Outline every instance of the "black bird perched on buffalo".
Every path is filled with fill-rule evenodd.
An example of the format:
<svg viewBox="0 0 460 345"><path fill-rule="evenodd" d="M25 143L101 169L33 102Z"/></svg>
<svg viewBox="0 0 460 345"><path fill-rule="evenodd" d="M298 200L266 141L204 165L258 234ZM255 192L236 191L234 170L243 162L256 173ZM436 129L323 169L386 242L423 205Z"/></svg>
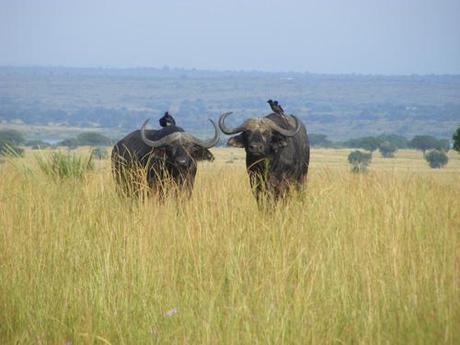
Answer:
<svg viewBox="0 0 460 345"><path fill-rule="evenodd" d="M139 130L135 130L116 143L112 151L112 172L120 193L127 196L143 196L143 186L147 187L148 194L155 193L162 197L172 191L174 195L183 190L187 195L191 194L197 169L197 161L206 160L212 161L214 158L209 149L217 144L219 138L219 134L216 124L210 120L214 128L214 137L204 140L197 138L176 125L174 119L167 113L174 123L163 122L166 126L157 130L146 130L147 119Z"/></svg>
<svg viewBox="0 0 460 345"><path fill-rule="evenodd" d="M175 119L170 115L168 111L163 115L164 116L160 118L159 123L161 127L174 126L176 125Z"/></svg>
<svg viewBox="0 0 460 345"><path fill-rule="evenodd" d="M273 112L280 115L284 116L284 110L278 102L277 100L273 101L272 99L269 99L267 102L270 106Z"/></svg>

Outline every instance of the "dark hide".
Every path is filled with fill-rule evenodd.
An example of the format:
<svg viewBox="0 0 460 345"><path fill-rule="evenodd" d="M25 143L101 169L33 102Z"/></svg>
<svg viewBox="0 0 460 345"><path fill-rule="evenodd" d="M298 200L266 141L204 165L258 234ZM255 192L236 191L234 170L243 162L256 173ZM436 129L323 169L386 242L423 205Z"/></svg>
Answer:
<svg viewBox="0 0 460 345"><path fill-rule="evenodd" d="M119 190L123 195L138 196L142 194L142 186L148 185L148 192L158 193L161 197L173 187L174 191L185 190L189 195L192 190L197 169L196 161L203 160L214 160L213 155L209 150L194 143L181 143L177 141L159 147L153 148L145 144L141 137L140 130L135 130L116 143L112 151L112 171ZM158 140L170 134L177 132L185 132L182 128L175 126L168 126L159 130L145 130L147 138L151 140Z"/></svg>
<svg viewBox="0 0 460 345"><path fill-rule="evenodd" d="M251 186L258 201L265 195L276 200L284 196L292 187L299 189L305 181L308 171L310 152L310 146L305 127L301 122L299 131L292 137L286 137L278 133L266 126L267 119L271 120L284 129L292 129L294 121L291 117L284 118L277 114L272 113L262 118L250 119L246 121L246 130L228 140L228 145L245 148L246 154L246 164ZM289 119L290 124L286 123Z"/></svg>

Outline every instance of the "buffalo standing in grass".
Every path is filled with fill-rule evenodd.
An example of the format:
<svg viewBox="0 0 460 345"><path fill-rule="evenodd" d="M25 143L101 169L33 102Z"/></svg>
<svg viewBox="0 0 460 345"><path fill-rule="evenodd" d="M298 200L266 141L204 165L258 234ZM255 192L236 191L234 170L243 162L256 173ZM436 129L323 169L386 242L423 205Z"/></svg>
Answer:
<svg viewBox="0 0 460 345"><path fill-rule="evenodd" d="M306 180L309 165L310 147L305 127L295 116L280 116L280 114L272 113L264 117L249 118L242 124L235 128L230 128L225 125L225 120L230 113L224 113L219 120L219 126L222 132L229 135L239 134L230 138L227 145L246 149L246 164L251 186L258 201L264 196L272 200L276 200L286 195L290 188L294 187L298 190Z"/></svg>
<svg viewBox="0 0 460 345"><path fill-rule="evenodd" d="M207 140L201 140L186 132L181 128L176 126L175 123L158 130L145 130L148 120L146 120L140 129L132 132L115 144L112 153L112 169L119 191L128 196L139 196L142 192L142 187L147 184L149 192L157 193L162 197L172 189L174 193L184 190L189 196L192 190L197 169L196 161L205 160L213 161L214 157L209 149L217 144L219 136L216 124L210 120L214 127L214 136Z"/></svg>

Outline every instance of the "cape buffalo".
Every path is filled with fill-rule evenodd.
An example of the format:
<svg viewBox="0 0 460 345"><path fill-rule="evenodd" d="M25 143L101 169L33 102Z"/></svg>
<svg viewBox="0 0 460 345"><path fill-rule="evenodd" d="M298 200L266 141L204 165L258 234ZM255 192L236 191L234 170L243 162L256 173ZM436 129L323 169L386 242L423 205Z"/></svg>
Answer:
<svg viewBox="0 0 460 345"><path fill-rule="evenodd" d="M143 188L147 182L149 192L158 193L161 197L171 190L175 193L183 189L189 196L192 190L197 169L196 161L207 160L211 161L215 158L208 149L216 145L219 139L219 134L216 124L210 120L214 128L214 136L207 140L201 140L186 132L181 128L172 124L158 130L146 130L147 119L140 129L132 132L116 143L112 151L112 171L119 190L126 195L140 196Z"/></svg>
<svg viewBox="0 0 460 345"><path fill-rule="evenodd" d="M259 203L262 196L267 196L271 199L276 200L285 195L291 187L299 188L304 183L308 170L310 151L310 147L305 127L294 115L284 116L274 113L261 117L250 118L236 128L230 128L225 125L225 120L230 113L224 113L219 120L219 127L224 134L239 134L228 139L227 145L237 147L244 148L246 152L246 164L251 186Z"/></svg>

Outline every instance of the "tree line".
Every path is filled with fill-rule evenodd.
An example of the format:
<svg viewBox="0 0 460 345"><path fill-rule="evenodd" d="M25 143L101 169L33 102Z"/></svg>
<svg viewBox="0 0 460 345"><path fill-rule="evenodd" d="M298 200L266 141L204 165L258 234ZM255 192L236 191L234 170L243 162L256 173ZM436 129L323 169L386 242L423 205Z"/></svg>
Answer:
<svg viewBox="0 0 460 345"><path fill-rule="evenodd" d="M372 153L378 149L384 158L389 158L394 157L395 152L401 148L409 148L421 151L423 152L423 156L431 168L440 168L448 163L448 158L447 153L451 147L451 142L446 139L438 139L434 137L426 135L422 135L414 136L411 140L407 140L405 137L397 135L382 135L375 137L365 137L349 140L339 144L337 147L345 147L360 148L369 151L368 153L357 150L349 153L348 160L352 167L352 172L365 172L372 159ZM460 125L452 136L452 148L456 151L460 153ZM321 136L320 139L327 139L327 136ZM313 135L313 140L316 139Z"/></svg>
<svg viewBox="0 0 460 345"><path fill-rule="evenodd" d="M340 142L334 142L328 139L326 134L309 134L310 142L313 147L336 148L349 148L362 149L369 152L354 151L349 155L348 160L352 166L352 170L356 172L365 171L371 161L373 152L378 149L383 158L392 158L398 149L404 149L409 148L418 150L423 152L423 156L432 168L439 168L448 163L447 151L452 148L457 151L460 152L460 127L458 127L452 138L452 147L449 139L440 139L427 135L418 135L409 140L403 136L395 134L384 134L377 136L370 136L355 138ZM53 145L40 140L34 140L26 141L22 132L11 129L2 129L0 132L0 156L8 154L18 155L22 155L24 151L22 147L26 146L35 149L41 149L53 146L64 146L72 149L81 146L92 146L99 147L112 145L115 141L99 132L83 132L74 137L63 140ZM98 148L97 155L105 156L102 150Z"/></svg>
<svg viewBox="0 0 460 345"><path fill-rule="evenodd" d="M401 135L395 134L381 134L377 136L369 136L349 139L344 141L333 141L329 140L326 134L317 134L313 133L308 135L310 143L313 147L334 148L360 148L372 152L378 149L382 146L390 146L399 149L405 149L410 148L425 151L431 149L446 150L450 150L450 139L439 139L429 135L416 135L410 140Z"/></svg>
<svg viewBox="0 0 460 345"><path fill-rule="evenodd" d="M23 147L30 147L33 149L43 149L51 147L56 147L63 146L71 149L76 148L79 146L108 146L113 144L114 140L98 132L83 132L74 137L63 140L53 145L47 142L40 140L31 140L27 141L23 133L13 129L2 129L0 132L0 156L9 154L18 155L22 155L24 151Z"/></svg>

